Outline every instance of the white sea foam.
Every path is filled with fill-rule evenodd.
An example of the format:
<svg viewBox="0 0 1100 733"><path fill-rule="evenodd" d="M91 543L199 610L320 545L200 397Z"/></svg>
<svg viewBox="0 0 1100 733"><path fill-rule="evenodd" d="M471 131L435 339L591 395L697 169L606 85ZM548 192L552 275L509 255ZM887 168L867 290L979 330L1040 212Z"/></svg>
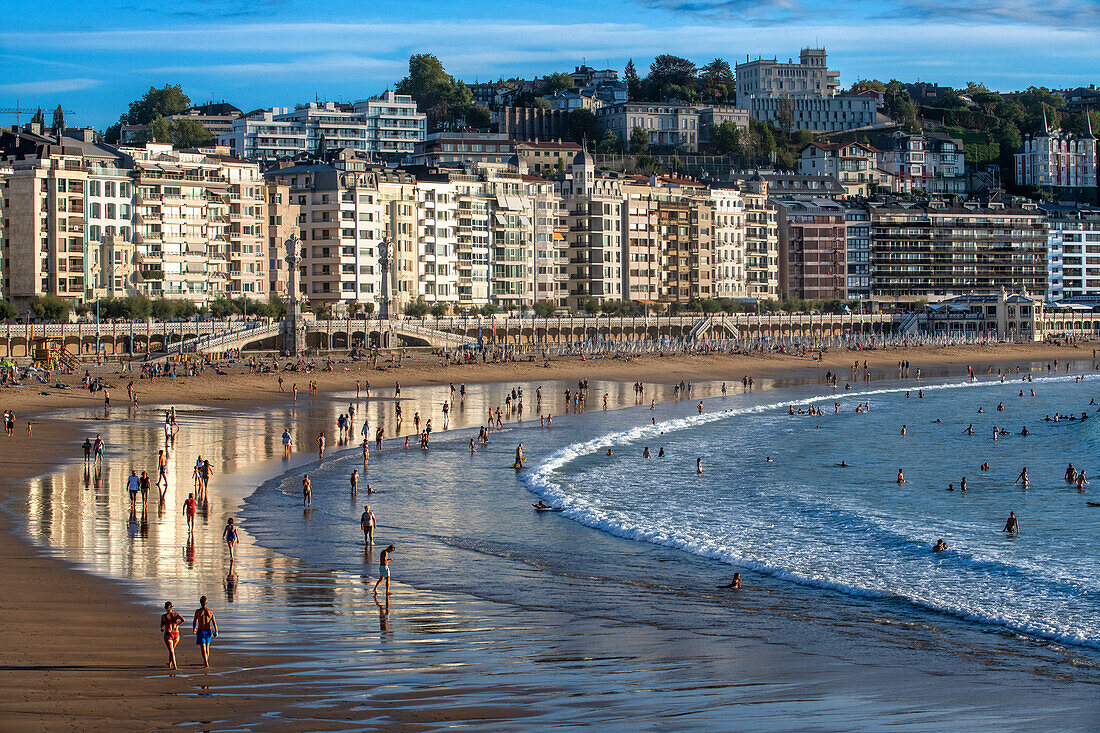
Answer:
<svg viewBox="0 0 1100 733"><path fill-rule="evenodd" d="M885 437L881 420L896 419L897 395L924 389L926 399L907 401L906 408L934 408L958 422L971 419L971 399L949 397L951 390L1039 388L1070 399L1075 377L1051 376L1025 383L1018 380L966 382L844 392L690 416L616 432L560 448L523 477L530 490L577 522L622 537L669 547L794 582L864 597L901 599L925 608L1057 641L1100 648L1100 577L1089 557L1073 557L1053 532L1010 546L983 523L946 514L934 526L960 539L949 552L933 556L928 551L929 524L939 511L940 492L928 495L929 506L910 517L857 492L827 491L812 482L769 479L762 489L717 465L704 477L685 477L692 467L684 465L656 491L648 494L632 460L632 474L594 459L608 448L631 449L656 438L670 442L677 454L719 453L727 448L747 417L753 417L754 444L786 440L780 431L790 425L807 432L794 436L806 442L836 431L813 432L806 415L787 422L786 407L840 401L849 416L852 404L882 396L885 410L874 407L863 424ZM723 505L736 502L734 514L743 525L732 529ZM959 469L940 446L936 456L952 474ZM967 509L987 511L976 503L1000 497L991 487ZM1011 419L1020 419L1019 402L1010 405ZM1006 422L1010 416L996 413L987 417ZM926 489L906 489L905 498ZM774 416L779 422L760 421L762 416ZM1039 409L1056 409L1044 400ZM1031 492L1046 501L1047 493Z"/></svg>

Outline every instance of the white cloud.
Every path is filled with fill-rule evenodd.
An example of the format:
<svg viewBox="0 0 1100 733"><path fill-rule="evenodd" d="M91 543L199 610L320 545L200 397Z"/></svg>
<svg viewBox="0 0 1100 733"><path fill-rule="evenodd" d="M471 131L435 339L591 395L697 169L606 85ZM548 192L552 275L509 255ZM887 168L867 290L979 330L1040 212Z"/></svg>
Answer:
<svg viewBox="0 0 1100 733"><path fill-rule="evenodd" d="M101 85L101 80L86 78L69 78L61 79L14 83L0 85L0 94L25 94L29 95L58 93L85 90Z"/></svg>

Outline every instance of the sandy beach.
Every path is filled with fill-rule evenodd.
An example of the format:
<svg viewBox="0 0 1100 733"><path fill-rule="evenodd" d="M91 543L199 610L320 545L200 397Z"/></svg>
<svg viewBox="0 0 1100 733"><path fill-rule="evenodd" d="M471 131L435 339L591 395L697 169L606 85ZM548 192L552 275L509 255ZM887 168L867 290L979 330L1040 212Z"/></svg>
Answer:
<svg viewBox="0 0 1100 733"><path fill-rule="evenodd" d="M114 407L108 419L93 420L103 412L103 396L80 389L80 374L55 379L74 388L68 391L37 383L0 391L0 408L17 412L16 436L5 439L0 493L0 569L7 590L0 598L0 701L0 719L5 730L157 729L170 727L226 729L242 724L255 726L267 712L292 704L270 694L300 683L303 695L293 705L324 698L325 714L277 719L263 729L340 729L346 721L370 718L363 703L337 700L297 677L294 649L279 649L253 654L215 650L215 670L210 674L197 673L190 633L180 643L181 661L189 666L178 675L165 674L155 606L135 595L134 586L89 573L29 542L13 511L26 504L29 481L67 463L79 463L82 437L101 426L152 434L150 446L159 438L154 406L184 403L212 414L286 408L294 382L304 403L306 382L317 381L320 400L338 392L354 391L356 379L389 396L396 381L405 389L463 383L474 393L482 383L567 383L586 378L620 383L737 382L746 375L757 379L822 379L827 369L845 375L853 361L866 362L878 378L895 375L897 362L904 359L929 372L960 374L968 364L983 373L990 365L1072 360L1092 364L1092 346L1009 345L983 348L938 348L830 353L818 360L790 355L643 357L628 359L559 359L552 362L438 366L430 356L410 358L397 368L371 369L364 363L335 362L332 372L285 373L282 393L273 375L248 375L242 364L228 367L229 374L149 381L133 379L140 405L132 414L125 401L130 374L119 374L117 364L89 368L108 383ZM454 690L398 691L384 703L386 717L371 724L371 728L430 729L448 722L509 720L522 728L524 705L465 704ZM216 477L224 475L231 488L224 500L239 503L255 485L250 474L230 480L239 466L260 470L237 454L220 455L215 444L201 450L220 457ZM302 437L327 424L328 412L319 409ZM189 619L197 599L177 597L175 607ZM307 460L312 449L304 437L295 441L302 461ZM480 424L481 413L456 420L454 426ZM426 608L443 602L427 593L420 601ZM81 431L74 421L74 414L89 420ZM167 513L179 515L179 506L168 506ZM152 469L156 453L143 459ZM148 447L135 437L135 450ZM618 397L614 407L631 403ZM217 442L205 434L195 440ZM219 619L232 626L231 615Z"/></svg>

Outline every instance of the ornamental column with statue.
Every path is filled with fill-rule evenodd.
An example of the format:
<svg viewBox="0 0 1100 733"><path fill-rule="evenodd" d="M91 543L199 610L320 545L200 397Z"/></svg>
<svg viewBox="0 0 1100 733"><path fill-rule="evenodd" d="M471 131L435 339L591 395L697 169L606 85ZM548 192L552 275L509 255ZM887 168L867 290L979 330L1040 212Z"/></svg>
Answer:
<svg viewBox="0 0 1100 733"><path fill-rule="evenodd" d="M284 259L288 268L288 299L282 334L283 349L291 356L299 356L305 353L306 347L306 326L301 309L300 286L300 268L302 261L301 250L302 242L298 237L293 236L284 241L287 254Z"/></svg>

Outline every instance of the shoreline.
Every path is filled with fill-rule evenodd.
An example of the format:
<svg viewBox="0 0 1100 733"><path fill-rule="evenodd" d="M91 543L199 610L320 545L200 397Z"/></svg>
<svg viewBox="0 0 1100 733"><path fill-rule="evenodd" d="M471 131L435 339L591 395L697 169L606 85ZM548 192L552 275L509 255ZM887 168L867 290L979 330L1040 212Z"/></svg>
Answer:
<svg viewBox="0 0 1100 733"><path fill-rule="evenodd" d="M265 698L248 695L270 681L272 659L232 657L231 662L243 671L226 673L223 667L212 681L212 690L201 699L185 696L193 680L154 675L163 649L130 633L111 634L106 651L93 642L75 648L61 629L154 627L155 619L122 582L88 574L72 564L49 555L17 534L8 511L0 519L0 572L6 573L11 591L0 603L0 621L9 632L0 643L0 654L9 661L0 680L7 701L0 709L14 730L93 725L109 717L115 724L128 720L137 727L155 720L165 725L211 718L227 721L264 710ZM512 384L523 381L561 381L582 378L669 383L681 379L739 381L740 371L755 377L803 377L829 369L845 369L858 357L876 369L893 369L904 358L925 369L969 363L980 366L1052 359L1092 360L1088 348L1040 347L905 349L869 352L834 352L821 361L778 355L753 356L659 357L632 359L558 360L548 369L530 363L436 368L417 364L381 372L370 370L292 375L287 381L317 379L323 399L339 399L326 391L354 389L354 378L374 380L373 388L389 391L398 378L405 387L456 384ZM61 400L29 394L6 403L34 419L33 449L17 462L6 460L2 499L7 506L29 479L57 469L51 455L77 455L78 445L71 435L72 423L51 418L50 413L66 407L98 408L99 398L75 391ZM279 395L272 376L254 376L161 380L151 388L141 380L133 380L143 403L156 402L162 390L170 392L184 382L203 395L188 394L188 403L234 410L276 406ZM21 414L14 440L24 441L25 420ZM115 378L115 389L124 397L125 378ZM148 660L148 665L134 664L133 659ZM437 720L448 720L446 709Z"/></svg>

